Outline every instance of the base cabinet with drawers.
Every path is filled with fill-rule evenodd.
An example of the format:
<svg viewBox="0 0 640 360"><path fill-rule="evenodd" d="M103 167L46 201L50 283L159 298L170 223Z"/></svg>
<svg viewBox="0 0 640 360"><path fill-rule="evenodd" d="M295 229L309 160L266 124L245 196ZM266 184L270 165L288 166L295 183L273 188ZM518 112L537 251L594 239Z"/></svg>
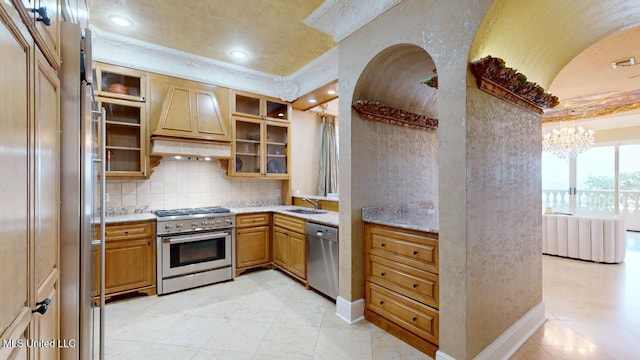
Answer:
<svg viewBox="0 0 640 360"><path fill-rule="evenodd" d="M272 269L270 234L270 222L271 214L267 212L263 213L247 214L236 215L236 276L251 268L264 267Z"/></svg>
<svg viewBox="0 0 640 360"><path fill-rule="evenodd" d="M438 234L411 230L370 223L364 223L365 245L365 318L393 335L434 358L438 348L439 334L439 313L438 246Z"/></svg>
<svg viewBox="0 0 640 360"><path fill-rule="evenodd" d="M113 296L136 292L152 295L156 294L156 258L155 221L140 221L134 222L107 224L105 229L106 233L105 250L105 296L108 300ZM94 246L94 262L98 267L100 263L99 247ZM99 290L94 288L94 296L99 295ZM95 270L94 275L99 277L99 271ZM95 278L94 283L99 285L99 279Z"/></svg>
<svg viewBox="0 0 640 360"><path fill-rule="evenodd" d="M306 254L306 235L305 233L306 221L302 219L282 214L273 214L273 261L275 266L296 278L306 284L307 273Z"/></svg>

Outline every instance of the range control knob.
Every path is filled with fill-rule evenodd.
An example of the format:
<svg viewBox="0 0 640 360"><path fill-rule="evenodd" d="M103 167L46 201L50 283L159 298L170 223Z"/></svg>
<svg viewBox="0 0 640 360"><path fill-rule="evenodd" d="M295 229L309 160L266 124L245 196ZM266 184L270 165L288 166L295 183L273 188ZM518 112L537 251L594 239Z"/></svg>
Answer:
<svg viewBox="0 0 640 360"><path fill-rule="evenodd" d="M214 222L218 225L222 224L222 221L219 219L218 219Z"/></svg>
<svg viewBox="0 0 640 360"><path fill-rule="evenodd" d="M200 223L205 226L210 224L209 223L209 222L204 220Z"/></svg>
<svg viewBox="0 0 640 360"><path fill-rule="evenodd" d="M181 228L183 227L182 223L177 223L176 226L177 230L179 228Z"/></svg>
<svg viewBox="0 0 640 360"><path fill-rule="evenodd" d="M197 227L198 226L198 222L196 221L194 221L190 224L194 227Z"/></svg>
<svg viewBox="0 0 640 360"><path fill-rule="evenodd" d="M231 223L231 219L227 218L226 220L225 218L225 224L230 224Z"/></svg>
<svg viewBox="0 0 640 360"><path fill-rule="evenodd" d="M173 228L173 225L170 224L166 224L165 227L165 229L170 230Z"/></svg>

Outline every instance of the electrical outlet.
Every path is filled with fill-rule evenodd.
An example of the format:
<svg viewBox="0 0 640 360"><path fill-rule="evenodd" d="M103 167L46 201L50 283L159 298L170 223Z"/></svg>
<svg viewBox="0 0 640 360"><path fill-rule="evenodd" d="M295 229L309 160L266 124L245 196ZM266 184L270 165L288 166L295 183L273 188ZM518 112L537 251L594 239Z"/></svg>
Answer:
<svg viewBox="0 0 640 360"><path fill-rule="evenodd" d="M275 195L276 197L280 197L281 195L281 191L280 189L276 189L275 191Z"/></svg>

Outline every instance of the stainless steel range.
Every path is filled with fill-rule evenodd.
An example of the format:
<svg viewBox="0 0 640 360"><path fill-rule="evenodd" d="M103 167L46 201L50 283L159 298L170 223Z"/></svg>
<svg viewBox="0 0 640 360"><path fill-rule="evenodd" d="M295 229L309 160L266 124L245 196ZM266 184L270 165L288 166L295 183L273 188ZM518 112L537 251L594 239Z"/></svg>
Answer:
<svg viewBox="0 0 640 360"><path fill-rule="evenodd" d="M193 208L169 210L157 210L153 212L157 217L157 294L164 294L232 279L235 273L233 258L235 215L225 208L219 207Z"/></svg>

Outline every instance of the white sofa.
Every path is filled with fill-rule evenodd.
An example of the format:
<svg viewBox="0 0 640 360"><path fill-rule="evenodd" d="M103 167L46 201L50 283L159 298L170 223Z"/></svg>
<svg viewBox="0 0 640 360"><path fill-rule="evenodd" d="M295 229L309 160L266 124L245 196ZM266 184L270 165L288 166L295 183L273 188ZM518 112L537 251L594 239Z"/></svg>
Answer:
<svg viewBox="0 0 640 360"><path fill-rule="evenodd" d="M543 215L543 236L542 253L547 254L606 263L619 263L624 260L626 248L626 230L622 216L597 217L591 216Z"/></svg>

